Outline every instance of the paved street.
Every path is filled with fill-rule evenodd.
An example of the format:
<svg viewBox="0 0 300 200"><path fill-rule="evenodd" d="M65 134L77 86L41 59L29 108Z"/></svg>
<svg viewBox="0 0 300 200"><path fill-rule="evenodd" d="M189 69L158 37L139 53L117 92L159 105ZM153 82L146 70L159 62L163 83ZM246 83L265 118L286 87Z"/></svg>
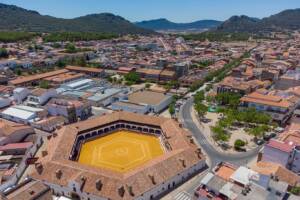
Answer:
<svg viewBox="0 0 300 200"><path fill-rule="evenodd" d="M160 199L163 200L187 200L194 199L194 190L198 187L200 182L209 171L210 170L206 169L191 179L187 182L177 188L162 198Z"/></svg>
<svg viewBox="0 0 300 200"><path fill-rule="evenodd" d="M185 127L191 132L198 143L206 154L208 159L207 162L210 170L220 162L222 161L231 163L237 166L246 165L252 160L256 157L260 149L258 147L257 149L239 154L230 154L222 153L216 150L213 145L211 145L192 119L192 114L193 98L190 98L182 107L180 111L180 119L183 123ZM206 170L195 177L172 192L163 198L163 200L189 200L193 199L194 195L194 190L199 184L202 178L207 174L208 170Z"/></svg>
<svg viewBox="0 0 300 200"><path fill-rule="evenodd" d="M209 160L209 164L210 168L212 168L222 161L231 163L238 166L245 165L256 157L260 149L261 148L254 149L254 150L238 154L234 154L222 153L216 150L206 139L206 138L198 127L192 119L191 112L193 104L193 100L191 97L182 107L180 115L182 121L185 127L186 128L191 132L206 154Z"/></svg>
<svg viewBox="0 0 300 200"><path fill-rule="evenodd" d="M186 192L181 192L177 194L174 198L176 200L191 200L192 199L191 195Z"/></svg>

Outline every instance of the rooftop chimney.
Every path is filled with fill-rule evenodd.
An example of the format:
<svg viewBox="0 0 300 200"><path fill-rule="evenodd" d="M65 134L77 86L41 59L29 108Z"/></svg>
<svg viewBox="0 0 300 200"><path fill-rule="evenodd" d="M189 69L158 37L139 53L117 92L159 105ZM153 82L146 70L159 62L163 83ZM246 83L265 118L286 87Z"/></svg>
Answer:
<svg viewBox="0 0 300 200"><path fill-rule="evenodd" d="M99 179L97 179L96 182L96 189L99 191L101 191L103 184L101 180Z"/></svg>
<svg viewBox="0 0 300 200"><path fill-rule="evenodd" d="M48 155L48 151L47 150L43 150L45 151L42 151L42 157L44 157Z"/></svg>
<svg viewBox="0 0 300 200"><path fill-rule="evenodd" d="M179 159L179 160L184 168L186 167L186 164L184 159Z"/></svg>
<svg viewBox="0 0 300 200"><path fill-rule="evenodd" d="M87 178L83 176L81 176L80 179L80 190L82 191L83 188L85 184Z"/></svg>
<svg viewBox="0 0 300 200"><path fill-rule="evenodd" d="M193 138L189 138L191 139L189 140L191 144L194 144L194 139Z"/></svg>
<svg viewBox="0 0 300 200"><path fill-rule="evenodd" d="M125 190L123 185L122 188L121 186L118 190L118 193L120 197L124 197L125 193Z"/></svg>
<svg viewBox="0 0 300 200"><path fill-rule="evenodd" d="M63 173L61 173L63 172L59 169L55 171L56 177L58 179L60 179L61 178Z"/></svg>
<svg viewBox="0 0 300 200"><path fill-rule="evenodd" d="M36 163L35 166L35 168L40 175L43 171L43 165L40 163Z"/></svg>
<svg viewBox="0 0 300 200"><path fill-rule="evenodd" d="M133 190L132 186L128 186L127 184L127 189L129 193L131 196L135 196Z"/></svg>
<svg viewBox="0 0 300 200"><path fill-rule="evenodd" d="M150 178L153 185L156 185L156 183L154 175L148 175L149 179Z"/></svg>

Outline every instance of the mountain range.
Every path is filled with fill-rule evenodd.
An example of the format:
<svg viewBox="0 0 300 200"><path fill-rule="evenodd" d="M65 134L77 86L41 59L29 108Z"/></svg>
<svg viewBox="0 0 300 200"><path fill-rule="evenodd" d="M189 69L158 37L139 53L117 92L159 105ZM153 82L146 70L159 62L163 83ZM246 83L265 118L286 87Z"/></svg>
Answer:
<svg viewBox="0 0 300 200"><path fill-rule="evenodd" d="M300 9L289 9L291 10L286 10L274 15L262 19L254 18L249 17L244 15L240 16L234 16L224 22L216 28L217 31L230 32L248 32L252 33L263 32L277 31L288 30L295 30L300 29Z"/></svg>
<svg viewBox="0 0 300 200"><path fill-rule="evenodd" d="M64 32L62 31L71 32L101 32L106 33L129 34L149 34L154 33L153 31L144 29L139 27L119 16L108 13L96 14L92 14L84 16L71 19L66 19L58 18L46 15L42 15L35 11L25 9L12 5L0 4L0 30L19 31L42 32Z"/></svg>
<svg viewBox="0 0 300 200"><path fill-rule="evenodd" d="M92 14L71 19L58 18L46 15L42 15L36 11L29 10L12 5L8 5L0 3L0 31L18 31L41 32L92 32L105 33L128 34L153 34L157 31L162 30L177 30L181 31L192 30L213 30L221 32L249 32L254 33L287 30L295 30L300 29L300 9L294 9L286 10L272 16L261 19L249 17L244 15L240 16L234 16L223 22L215 20L202 20L190 23L175 23L163 18L159 19L132 23L124 18L110 13Z"/></svg>
<svg viewBox="0 0 300 200"><path fill-rule="evenodd" d="M135 24L140 27L142 28L149 29L156 31L176 30L180 31L187 30L202 30L214 28L221 24L222 23L221 21L213 20L201 20L189 23L175 23L163 18L160 19L150 20L146 21L136 22Z"/></svg>

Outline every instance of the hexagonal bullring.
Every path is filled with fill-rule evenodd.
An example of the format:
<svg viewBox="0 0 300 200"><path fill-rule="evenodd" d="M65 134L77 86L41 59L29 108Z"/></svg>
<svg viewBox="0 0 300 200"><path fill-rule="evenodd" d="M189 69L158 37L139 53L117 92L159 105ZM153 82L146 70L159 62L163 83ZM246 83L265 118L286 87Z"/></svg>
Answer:
<svg viewBox="0 0 300 200"><path fill-rule="evenodd" d="M121 200L142 199L158 199L160 195L182 183L205 166L205 158L197 145L192 138L190 133L183 129L179 123L171 119L125 112L114 112L114 113L93 118L63 127L51 137L47 137L47 149L45 156L41 156L35 165L34 171L29 177L47 184L57 195L62 193L68 197L78 196L84 199L107 199Z"/></svg>
<svg viewBox="0 0 300 200"><path fill-rule="evenodd" d="M120 130L120 131L113 132L105 136L94 139L84 143L81 148L78 161L82 164L113 170L120 172L126 172L139 166L159 156L164 154L159 138L151 135L141 134L136 132Z"/></svg>

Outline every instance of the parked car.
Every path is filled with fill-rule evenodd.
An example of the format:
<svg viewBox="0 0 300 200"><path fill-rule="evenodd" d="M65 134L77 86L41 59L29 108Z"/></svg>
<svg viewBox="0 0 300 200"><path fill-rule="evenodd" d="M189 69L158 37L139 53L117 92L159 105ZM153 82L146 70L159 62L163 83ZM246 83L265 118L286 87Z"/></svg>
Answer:
<svg viewBox="0 0 300 200"><path fill-rule="evenodd" d="M273 132L269 132L265 134L264 134L263 138L265 141L269 141L272 137L273 138L277 136L277 134Z"/></svg>
<svg viewBox="0 0 300 200"><path fill-rule="evenodd" d="M200 121L204 123L208 123L212 121L211 119L204 118L203 117Z"/></svg>
<svg viewBox="0 0 300 200"><path fill-rule="evenodd" d="M264 144L266 142L262 139L257 139L255 142L256 144L260 146Z"/></svg>

